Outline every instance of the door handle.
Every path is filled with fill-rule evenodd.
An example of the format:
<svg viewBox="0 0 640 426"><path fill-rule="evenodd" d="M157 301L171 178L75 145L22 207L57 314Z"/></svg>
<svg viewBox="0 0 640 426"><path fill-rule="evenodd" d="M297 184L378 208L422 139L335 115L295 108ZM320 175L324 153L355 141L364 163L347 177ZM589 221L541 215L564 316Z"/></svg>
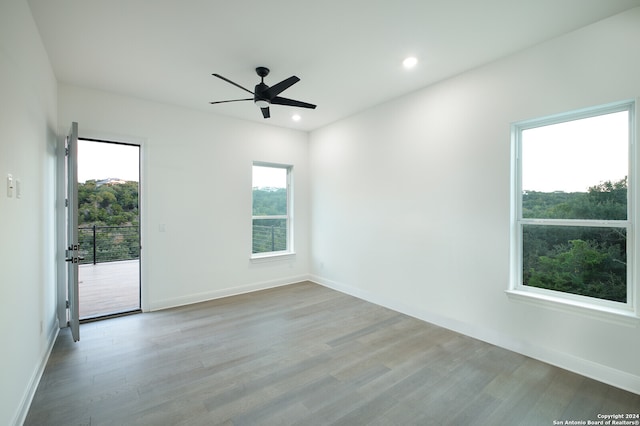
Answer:
<svg viewBox="0 0 640 426"><path fill-rule="evenodd" d="M80 263L78 262L85 259L85 257L83 256L73 256L78 252L80 248L80 244L74 244L70 246L69 246L67 250L65 252L65 262Z"/></svg>

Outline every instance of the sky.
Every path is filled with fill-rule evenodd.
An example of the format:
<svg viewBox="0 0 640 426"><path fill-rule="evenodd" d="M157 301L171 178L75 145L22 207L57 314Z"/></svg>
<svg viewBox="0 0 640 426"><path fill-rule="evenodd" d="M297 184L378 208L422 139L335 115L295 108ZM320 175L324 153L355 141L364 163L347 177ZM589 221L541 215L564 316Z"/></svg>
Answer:
<svg viewBox="0 0 640 426"><path fill-rule="evenodd" d="M255 166L253 166L252 187L267 188L286 188L287 176L287 168Z"/></svg>
<svg viewBox="0 0 640 426"><path fill-rule="evenodd" d="M574 192L586 192L588 188L608 180L616 182L628 175L628 149L629 144L628 123L628 111L623 111L595 117L525 130L522 133L522 190L529 191L551 192L555 191Z"/></svg>
<svg viewBox="0 0 640 426"><path fill-rule="evenodd" d="M139 146L78 140L78 182L83 183L91 179L99 180L109 178L116 178L128 181L134 181L139 182Z"/></svg>

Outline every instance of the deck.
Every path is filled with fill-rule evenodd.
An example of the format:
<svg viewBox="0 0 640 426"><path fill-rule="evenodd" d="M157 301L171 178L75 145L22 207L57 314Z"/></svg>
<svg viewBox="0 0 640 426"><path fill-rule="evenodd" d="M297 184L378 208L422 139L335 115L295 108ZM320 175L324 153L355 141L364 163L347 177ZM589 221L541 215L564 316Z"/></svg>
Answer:
<svg viewBox="0 0 640 426"><path fill-rule="evenodd" d="M127 261L121 261L82 265L79 266L79 319L84 319L140 309L140 283L139 260L131 260Z"/></svg>

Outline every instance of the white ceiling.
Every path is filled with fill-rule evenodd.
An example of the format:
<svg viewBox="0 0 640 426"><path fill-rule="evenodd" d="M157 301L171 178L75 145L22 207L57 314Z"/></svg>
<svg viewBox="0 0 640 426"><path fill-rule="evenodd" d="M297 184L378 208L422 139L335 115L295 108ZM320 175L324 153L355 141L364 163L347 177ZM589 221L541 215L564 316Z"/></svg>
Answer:
<svg viewBox="0 0 640 426"><path fill-rule="evenodd" d="M62 82L284 127L312 130L365 109L639 5L640 0L282 0L271 1L243 0L28 0L57 78ZM270 119L264 120L258 108L249 102L208 105L209 101L251 97L247 93L210 75L216 72L251 90L259 80L254 70L257 65L272 69L265 82L272 85L292 75L300 77L301 81L285 91L280 96L317 104L315 111L272 105ZM400 62L410 54L420 59L417 68L405 71ZM299 112L303 119L296 123L290 119L293 112Z"/></svg>

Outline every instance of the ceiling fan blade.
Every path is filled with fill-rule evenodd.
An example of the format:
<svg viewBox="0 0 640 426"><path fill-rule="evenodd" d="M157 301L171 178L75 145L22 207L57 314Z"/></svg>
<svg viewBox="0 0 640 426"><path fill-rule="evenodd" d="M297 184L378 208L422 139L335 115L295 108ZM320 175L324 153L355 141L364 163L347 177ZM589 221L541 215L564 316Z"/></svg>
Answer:
<svg viewBox="0 0 640 426"><path fill-rule="evenodd" d="M218 74L214 73L212 75L217 77L239 88L253 95L254 94L253 92L238 84Z"/></svg>
<svg viewBox="0 0 640 426"><path fill-rule="evenodd" d="M243 99L238 99L230 100L218 101L208 102L211 104L216 104L232 102L242 101L246 101L253 100L253 98L247 98Z"/></svg>
<svg viewBox="0 0 640 426"><path fill-rule="evenodd" d="M276 96L276 97L271 100L271 104L283 105L290 106L306 108L315 109L316 105L300 101L290 99Z"/></svg>
<svg viewBox="0 0 640 426"><path fill-rule="evenodd" d="M263 95L268 98L271 99L275 98L280 93L299 81L301 80L296 76L292 76L272 86L263 92Z"/></svg>
<svg viewBox="0 0 640 426"><path fill-rule="evenodd" d="M265 119L270 118L270 114L269 107L263 107L265 108L261 108L261 109L263 116Z"/></svg>

